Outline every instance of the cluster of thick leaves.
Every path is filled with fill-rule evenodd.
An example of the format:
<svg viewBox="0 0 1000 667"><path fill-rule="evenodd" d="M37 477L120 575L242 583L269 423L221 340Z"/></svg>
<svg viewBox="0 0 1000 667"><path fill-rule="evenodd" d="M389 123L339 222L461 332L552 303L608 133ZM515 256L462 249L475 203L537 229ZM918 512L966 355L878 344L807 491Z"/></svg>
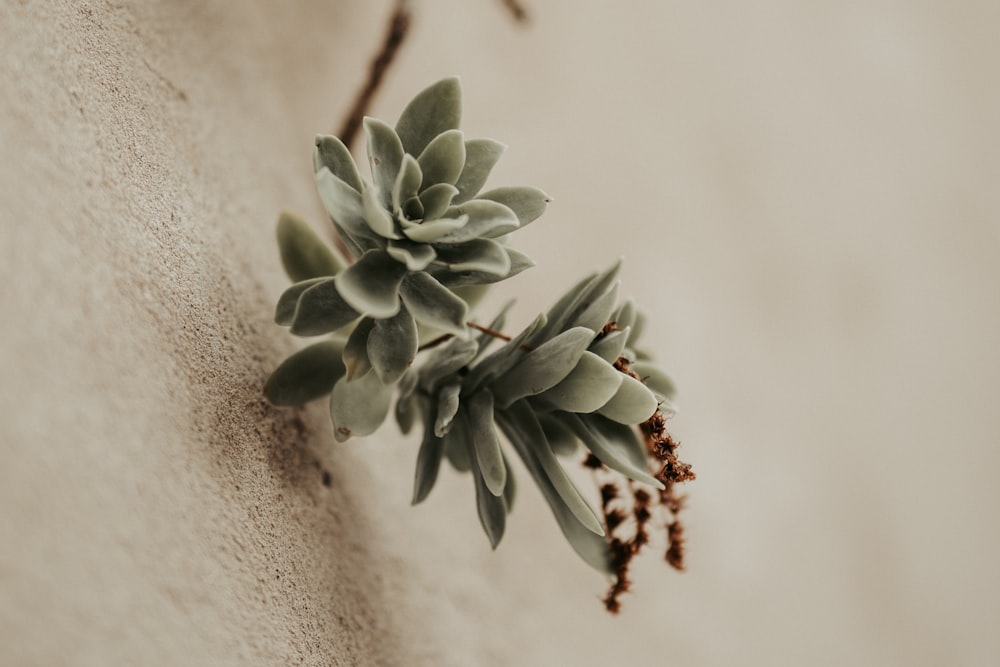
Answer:
<svg viewBox="0 0 1000 667"><path fill-rule="evenodd" d="M280 296L274 319L299 336L335 335L291 355L268 379L264 392L275 405L298 405L328 395L337 441L373 433L386 419L395 393L397 421L406 433L420 417L425 431L418 457L413 503L422 501L433 487L443 457L459 470L473 472L480 520L494 548L499 543L514 496L514 482L498 436L504 434L546 497L565 536L584 560L602 571L610 571L608 549L600 519L577 491L555 457L584 445L607 466L639 482L663 488L648 472L647 453L635 427L659 411L672 411L673 383L634 347L642 321L631 302L618 305L617 265L580 282L515 338L491 352L492 333L475 333L467 324L469 305L456 291L496 283L533 265L529 258L505 245L508 233L540 217L549 199L540 189L512 186L479 192L505 147L490 139L466 139L458 129L462 94L457 79L445 79L423 91L407 106L394 129L371 117L365 120L372 184L363 181L347 148L333 136L318 137L313 160L319 194L351 258L350 262L319 239L304 220L285 212L278 223L278 237L283 263L294 284ZM414 366L422 340L444 333L452 338L426 351ZM488 328L495 333L504 326L506 308ZM615 366L624 357L641 381Z"/></svg>
<svg viewBox="0 0 1000 667"><path fill-rule="evenodd" d="M500 541L513 500L513 479L498 436L502 432L541 490L567 540L585 561L601 571L609 571L609 553L600 519L572 483L555 457L575 452L581 443L607 466L636 481L664 488L648 471L648 452L635 427L659 410L673 412L674 386L668 377L634 348L642 321L630 300L618 306L617 266L584 279L565 294L547 313L539 316L522 333L489 354L487 345L496 338L485 332L474 338L455 338L431 352L424 363L404 375L395 414L402 430L407 433L418 415L425 429L418 457L413 502L424 500L435 483L442 458L447 458L456 469L473 473L479 519L494 548ZM642 382L616 368L615 363L624 356L643 378ZM504 326L505 310L488 328L495 330Z"/></svg>

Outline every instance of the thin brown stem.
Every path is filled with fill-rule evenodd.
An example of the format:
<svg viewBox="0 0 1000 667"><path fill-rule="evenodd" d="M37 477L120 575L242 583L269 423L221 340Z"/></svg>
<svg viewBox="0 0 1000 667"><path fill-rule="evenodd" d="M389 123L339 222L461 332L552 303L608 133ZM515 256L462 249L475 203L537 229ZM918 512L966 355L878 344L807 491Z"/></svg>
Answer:
<svg viewBox="0 0 1000 667"><path fill-rule="evenodd" d="M467 326L494 337L508 342L512 340L511 337L479 324L472 322L466 322Z"/></svg>
<svg viewBox="0 0 1000 667"><path fill-rule="evenodd" d="M389 20L386 34L380 49L371 63L367 80L358 93L354 103L344 122L338 135L345 145L350 148L359 132L364 117L389 68L395 59L408 33L411 23L411 14L408 8L408 0L396 0L395 9Z"/></svg>
<svg viewBox="0 0 1000 667"><path fill-rule="evenodd" d="M522 23L526 23L529 18L528 12L519 0L501 0L503 5L510 11L515 21Z"/></svg>

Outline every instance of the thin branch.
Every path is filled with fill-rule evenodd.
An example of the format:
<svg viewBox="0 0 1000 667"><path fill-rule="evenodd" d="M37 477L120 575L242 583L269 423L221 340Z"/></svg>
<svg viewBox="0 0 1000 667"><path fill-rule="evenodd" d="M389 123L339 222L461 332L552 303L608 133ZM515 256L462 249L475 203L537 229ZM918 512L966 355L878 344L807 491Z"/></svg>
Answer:
<svg viewBox="0 0 1000 667"><path fill-rule="evenodd" d="M521 4L519 0L501 0L503 5L510 11L515 21L522 23L527 23L529 19L529 15L525 7Z"/></svg>
<svg viewBox="0 0 1000 667"><path fill-rule="evenodd" d="M385 75L395 59L408 33L411 23L411 14L408 8L408 0L396 0L395 9L389 20L386 34L381 46L370 66L368 77L364 85L358 93L354 103L343 124L338 136L349 149L352 145L361 127L363 119L383 81Z"/></svg>

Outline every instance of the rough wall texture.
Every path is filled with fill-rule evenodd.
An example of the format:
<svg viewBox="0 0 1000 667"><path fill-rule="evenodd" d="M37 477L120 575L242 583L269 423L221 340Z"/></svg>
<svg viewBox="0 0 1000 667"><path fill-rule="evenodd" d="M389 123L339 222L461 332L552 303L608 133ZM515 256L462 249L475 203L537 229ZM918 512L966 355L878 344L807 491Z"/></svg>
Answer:
<svg viewBox="0 0 1000 667"><path fill-rule="evenodd" d="M319 219L307 158L313 134L334 127L359 81L387 7L357 1L0 2L0 478L0 664L424 665L519 664L991 664L1000 659L995 482L1000 323L996 137L997 9L989 3L727 3L538 3L530 29L513 28L497 2L420 3L414 34L374 113L391 119L415 90L443 75L461 73L467 85L467 130L511 143L495 181L539 184L557 198L550 212L517 240L540 265L517 280L524 322L574 276L623 254L625 290L648 304L686 412L674 428L699 473L688 517L692 572L676 577L651 560L641 564L621 618L607 619L596 600L603 586L564 546L541 500L526 484L501 549L491 553L474 517L469 480L447 474L424 507L408 508L414 444L392 433L334 448L322 404L300 411L272 410L259 396L265 374L296 344L270 323L271 304L284 285L271 235L276 213L289 206Z"/></svg>

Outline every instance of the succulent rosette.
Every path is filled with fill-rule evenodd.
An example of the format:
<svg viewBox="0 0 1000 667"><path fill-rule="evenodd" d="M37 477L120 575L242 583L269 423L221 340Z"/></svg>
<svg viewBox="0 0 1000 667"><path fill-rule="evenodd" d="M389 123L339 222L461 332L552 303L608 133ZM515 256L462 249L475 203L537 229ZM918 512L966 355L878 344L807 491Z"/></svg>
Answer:
<svg viewBox="0 0 1000 667"><path fill-rule="evenodd" d="M473 473L479 518L493 547L499 544L513 500L513 478L498 435L503 433L541 490L567 540L585 561L601 571L611 572L610 553L600 518L579 493L556 458L572 452L582 444L604 465L637 482L664 489L663 483L649 472L647 448L636 428L659 412L674 412L674 387L668 376L649 360L641 360L634 348L641 320L632 301L618 303L617 265L579 281L547 313L536 318L523 332L490 354L486 350L493 337L486 332L473 339L454 338L439 348L420 367L410 370L402 381L395 415L403 431L409 431L418 415L424 423L424 433L418 457L413 501L418 504L434 486L442 459L447 458L456 469ZM504 312L487 328L492 332L504 326Z"/></svg>
<svg viewBox="0 0 1000 667"><path fill-rule="evenodd" d="M373 117L364 120L372 182L364 182L347 147L335 136L318 136L314 153L316 183L320 198L351 258L347 260L321 242L305 222L288 213L279 220L278 235L286 271L296 282L280 296L274 319L297 335L313 336L351 329L336 358L338 342L324 342L288 361L268 382L267 393L274 403L285 404L332 389L331 410L338 440L372 433L385 418L393 386L413 362L423 330L465 336L468 304L455 290L502 281L533 265L529 258L506 244L507 234L534 221L543 213L550 198L538 188L519 186L480 191L506 146L489 138L467 139L458 128L461 116L461 87L457 78L447 78L422 91L405 108L394 128ZM308 383L299 378L320 355L330 358L320 365L327 374Z"/></svg>

